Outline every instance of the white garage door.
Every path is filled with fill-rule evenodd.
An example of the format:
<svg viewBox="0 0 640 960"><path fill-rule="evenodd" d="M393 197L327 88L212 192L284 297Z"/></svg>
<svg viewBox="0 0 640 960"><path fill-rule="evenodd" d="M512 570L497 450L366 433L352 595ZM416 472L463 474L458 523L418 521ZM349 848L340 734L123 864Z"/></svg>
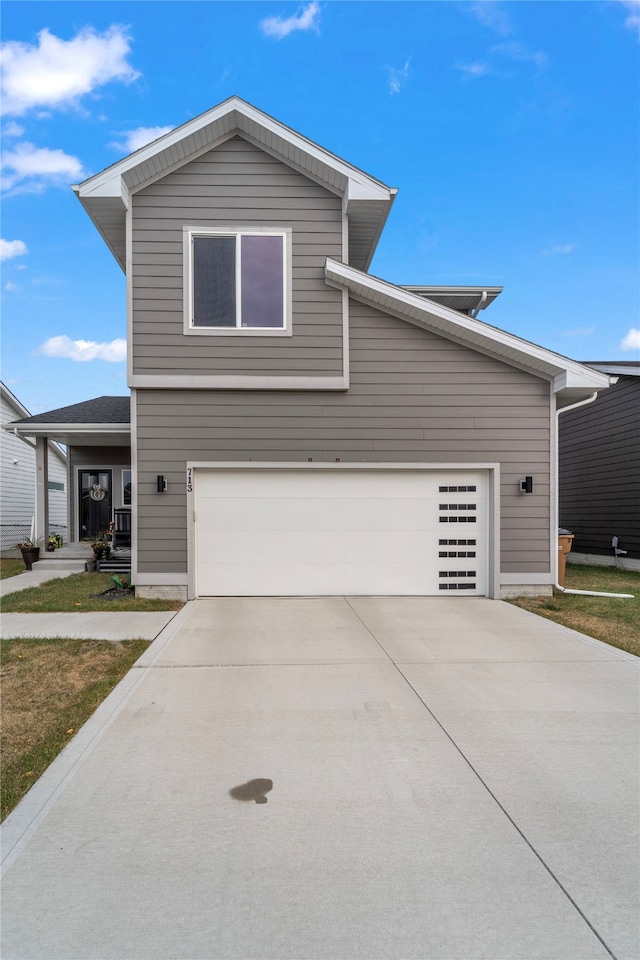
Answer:
<svg viewBox="0 0 640 960"><path fill-rule="evenodd" d="M408 469L209 469L199 468L195 472L195 532L196 594L202 596L397 595L479 596L487 594L488 542L487 475L485 471L439 471Z"/></svg>

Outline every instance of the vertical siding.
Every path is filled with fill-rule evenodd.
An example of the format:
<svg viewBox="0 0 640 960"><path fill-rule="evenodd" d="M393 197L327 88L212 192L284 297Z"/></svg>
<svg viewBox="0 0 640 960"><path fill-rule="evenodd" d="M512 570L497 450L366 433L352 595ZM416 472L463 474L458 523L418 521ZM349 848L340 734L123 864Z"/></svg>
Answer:
<svg viewBox="0 0 640 960"><path fill-rule="evenodd" d="M286 461L365 462L500 462L502 471L502 572L549 573L550 479L550 403L548 382L352 301L350 308L351 387L346 393L137 390L138 444L139 572L151 573L187 571L185 461ZM535 475L535 494L525 497L518 492L519 480L527 474ZM155 475L162 472L168 480L168 491L160 497L155 492Z"/></svg>
<svg viewBox="0 0 640 960"><path fill-rule="evenodd" d="M116 446L118 447L68 447L69 467L69 480L71 513L69 525L70 533L74 540L78 538L78 512L77 483L78 469L107 469L112 470L112 504L114 508L122 505L121 470L131 467L131 457L129 447Z"/></svg>
<svg viewBox="0 0 640 960"><path fill-rule="evenodd" d="M340 292L325 286L323 265L327 256L342 259L342 200L243 139L235 137L133 196L132 292L133 296L133 373L138 374L182 374L339 376L342 372L342 308ZM216 226L222 224L292 228L292 299L293 335L289 337L183 335L183 225Z"/></svg>
<svg viewBox="0 0 640 960"><path fill-rule="evenodd" d="M560 524L575 532L574 551L612 555L611 539L618 535L621 548L627 550L629 557L640 558L640 377L621 377L616 384L601 393L593 403L560 416L559 439L559 458Z"/></svg>

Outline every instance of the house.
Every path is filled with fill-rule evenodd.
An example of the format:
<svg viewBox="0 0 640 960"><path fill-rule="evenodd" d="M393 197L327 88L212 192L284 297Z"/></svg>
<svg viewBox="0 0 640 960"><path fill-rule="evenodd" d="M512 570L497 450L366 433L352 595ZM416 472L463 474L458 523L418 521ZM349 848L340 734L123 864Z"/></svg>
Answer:
<svg viewBox="0 0 640 960"><path fill-rule="evenodd" d="M561 525L571 530L575 536L570 560L613 565L615 557L612 541L617 536L619 549L626 551L617 560L624 568L640 570L640 361L618 362L588 362L590 367L618 379L611 387L588 404L571 411L561 418L559 437L559 517Z"/></svg>
<svg viewBox="0 0 640 960"><path fill-rule="evenodd" d="M38 437L67 438L76 516L84 483L120 483L124 501L125 446L131 436L132 576L139 594L154 596L359 594L485 596L551 592L557 561L556 453L557 411L609 386L609 376L486 324L477 317L501 291L494 287L395 286L367 272L397 192L235 96L76 186L75 193L127 277L128 384L131 389L131 425L116 420L106 397L103 423L96 422L93 401L39 422ZM13 428L34 431L34 417Z"/></svg>
<svg viewBox="0 0 640 960"><path fill-rule="evenodd" d="M36 464L36 445L32 436L5 431L0 440L0 552L13 551L17 543L31 536L31 526L35 513L37 474L42 486L42 492L47 491L49 522L47 533L58 534L67 540L67 459L64 450L55 442L49 440L47 461L48 473L46 478L42 472L42 466ZM29 412L4 383L0 383L1 423L30 417Z"/></svg>

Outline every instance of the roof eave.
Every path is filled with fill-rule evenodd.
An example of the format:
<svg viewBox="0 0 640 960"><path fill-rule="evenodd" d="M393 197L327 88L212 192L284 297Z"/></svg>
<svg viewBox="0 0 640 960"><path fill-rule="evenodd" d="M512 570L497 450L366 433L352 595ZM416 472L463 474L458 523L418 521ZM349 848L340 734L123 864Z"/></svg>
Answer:
<svg viewBox="0 0 640 960"><path fill-rule="evenodd" d="M348 289L354 297L407 321L430 329L434 332L490 355L501 361L523 368L552 382L555 395L576 397L587 396L610 385L610 378L606 375L485 323L467 316L389 283L356 270L348 265L328 259L325 265L325 278L328 285Z"/></svg>
<svg viewBox="0 0 640 960"><path fill-rule="evenodd" d="M175 129L74 187L74 191L119 264L125 270L125 221L131 193L137 192L149 182L188 162L198 154L214 148L221 140L238 133L270 152L333 192L346 198L348 215L350 202L354 228L360 229L362 252L357 266L368 267L397 191L372 177L238 98L234 97ZM358 215L363 203L371 208L380 207L379 215L372 218ZM190 150L181 149L182 143L194 137Z"/></svg>

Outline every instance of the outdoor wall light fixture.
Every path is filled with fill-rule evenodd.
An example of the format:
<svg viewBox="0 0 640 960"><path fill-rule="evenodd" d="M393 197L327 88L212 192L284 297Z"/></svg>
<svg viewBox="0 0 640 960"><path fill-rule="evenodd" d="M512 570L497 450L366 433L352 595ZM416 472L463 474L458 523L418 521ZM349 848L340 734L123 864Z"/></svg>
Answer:
<svg viewBox="0 0 640 960"><path fill-rule="evenodd" d="M520 481L520 491L523 493L529 494L533 492L533 476L527 476Z"/></svg>
<svg viewBox="0 0 640 960"><path fill-rule="evenodd" d="M157 493L164 493L167 489L167 481L163 475L157 475Z"/></svg>

